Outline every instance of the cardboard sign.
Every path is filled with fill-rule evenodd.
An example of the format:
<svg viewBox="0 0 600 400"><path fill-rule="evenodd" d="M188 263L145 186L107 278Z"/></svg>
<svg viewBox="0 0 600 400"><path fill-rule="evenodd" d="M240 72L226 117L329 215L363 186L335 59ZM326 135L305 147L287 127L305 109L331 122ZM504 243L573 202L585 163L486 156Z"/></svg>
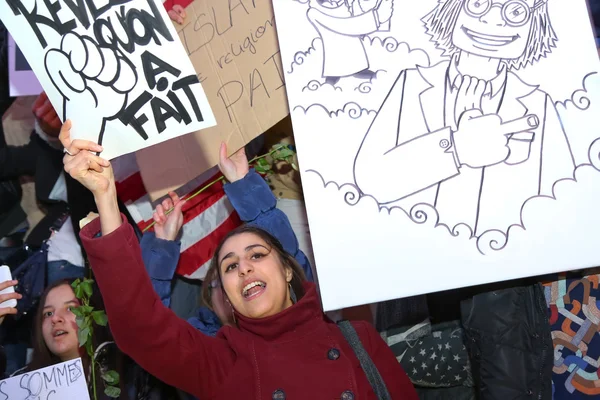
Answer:
<svg viewBox="0 0 600 400"><path fill-rule="evenodd" d="M0 400L24 400L28 399L51 400L60 400L67 399L90 400L85 374L81 358L73 360L19 375L5 380L0 381Z"/></svg>
<svg viewBox="0 0 600 400"><path fill-rule="evenodd" d="M600 109L600 67L585 0L509 0L501 2L466 0L397 1L274 0L289 100L324 310L328 310L479 284L595 266L600 262L596 239L600 236L600 134L596 125Z"/></svg>
<svg viewBox="0 0 600 400"><path fill-rule="evenodd" d="M95 141L104 147L103 157L109 159L201 129L214 126L214 117L195 71L161 2L155 0L81 1L59 0L52 3L46 1L7 0L0 2L0 17L22 51L61 119L73 120L72 137Z"/></svg>
<svg viewBox="0 0 600 400"><path fill-rule="evenodd" d="M187 17L183 26L179 27L179 35L197 72L216 118L217 126L138 152L137 157L144 183L152 199L162 196L169 190L180 187L217 164L219 143L223 141L227 142L229 153L234 152L284 118L288 113L283 71L281 63L271 1L236 0L232 1L210 0L196 0L186 8Z"/></svg>
<svg viewBox="0 0 600 400"><path fill-rule="evenodd" d="M23 96L38 95L42 92L42 88L40 84L25 57L20 49L15 43L13 38L9 35L8 42L9 81L9 95L12 97Z"/></svg>

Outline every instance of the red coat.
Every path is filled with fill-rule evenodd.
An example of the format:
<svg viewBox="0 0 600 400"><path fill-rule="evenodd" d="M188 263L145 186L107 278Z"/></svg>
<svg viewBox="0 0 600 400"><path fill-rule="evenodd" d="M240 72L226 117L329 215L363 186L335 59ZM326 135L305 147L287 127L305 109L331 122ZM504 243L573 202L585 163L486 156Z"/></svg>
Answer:
<svg viewBox="0 0 600 400"><path fill-rule="evenodd" d="M93 239L100 228L99 218L87 225L80 234L104 300L111 330L120 349L130 356L152 375L203 400L213 399L294 400L318 399L369 400L376 398L358 361L336 324L323 315L315 284L305 283L306 295L293 306L274 316L258 320L236 316L239 328L223 327L215 337L206 336L164 306L155 292L144 268L139 245L133 230L124 219L122 226L109 235ZM390 349L371 325L365 322L354 322L355 327L365 348L378 368L393 399L418 400L417 395L411 383Z"/></svg>

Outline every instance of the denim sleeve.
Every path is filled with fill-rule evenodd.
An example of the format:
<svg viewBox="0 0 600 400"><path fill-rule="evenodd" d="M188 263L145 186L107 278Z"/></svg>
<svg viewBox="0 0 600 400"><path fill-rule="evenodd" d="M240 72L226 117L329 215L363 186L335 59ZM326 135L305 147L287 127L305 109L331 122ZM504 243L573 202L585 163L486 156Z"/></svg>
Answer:
<svg viewBox="0 0 600 400"><path fill-rule="evenodd" d="M286 215L280 210L276 208L277 203L276 199L265 180L257 173L252 168L244 178L232 183L228 183L224 185L225 192L233 206L242 220L265 230L277 238L287 252L294 256L302 267L308 280L313 282L313 276L310 264L306 256L300 249L296 236Z"/></svg>
<svg viewBox="0 0 600 400"><path fill-rule="evenodd" d="M153 232L146 232L142 237L140 244L142 252L142 256L145 267L151 279L152 284L155 291L159 296L162 302L166 307L170 306L172 287L172 280L174 276L179 259L181 242L177 241L169 241L157 238Z"/></svg>

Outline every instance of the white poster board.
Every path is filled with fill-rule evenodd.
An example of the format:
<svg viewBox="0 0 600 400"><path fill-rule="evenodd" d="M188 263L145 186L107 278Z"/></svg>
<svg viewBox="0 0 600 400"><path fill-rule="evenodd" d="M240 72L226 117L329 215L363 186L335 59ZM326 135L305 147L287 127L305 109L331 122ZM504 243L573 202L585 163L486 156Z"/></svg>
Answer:
<svg viewBox="0 0 600 400"><path fill-rule="evenodd" d="M600 110L600 68L585 0L510 0L498 1L464 0L382 1L274 0L279 39L319 280L325 310L491 282L599 265L600 259L597 242L600 237L600 133L597 120Z"/></svg>
<svg viewBox="0 0 600 400"><path fill-rule="evenodd" d="M216 125L214 117L196 73L162 4L155 0L82 1L60 0L51 2L40 0L7 0L0 2L0 17L26 58L62 120L69 119L73 120L72 137L96 141L104 147L103 157L109 159L195 131Z"/></svg>
<svg viewBox="0 0 600 400"><path fill-rule="evenodd" d="M90 399L83 366L81 359L77 359L65 362L41 369L29 372L7 379L0 381L0 400L21 400L25 399L58 400L69 399L86 400Z"/></svg>
<svg viewBox="0 0 600 400"><path fill-rule="evenodd" d="M26 60L22 52L15 43L13 38L9 34L8 43L9 80L9 94L11 97L24 96L39 95L43 90L33 71Z"/></svg>

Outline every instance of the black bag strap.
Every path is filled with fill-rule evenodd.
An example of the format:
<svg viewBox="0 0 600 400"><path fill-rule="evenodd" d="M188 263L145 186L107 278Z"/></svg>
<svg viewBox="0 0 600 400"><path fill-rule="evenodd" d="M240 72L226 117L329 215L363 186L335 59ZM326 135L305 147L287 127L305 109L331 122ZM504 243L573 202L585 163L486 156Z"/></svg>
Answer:
<svg viewBox="0 0 600 400"><path fill-rule="evenodd" d="M364 348L360 339L356 331L350 322L346 320L342 320L337 323L342 333L353 350L359 361L362 368L366 375L368 380L379 400L391 400L391 397L383 380L377 368Z"/></svg>

